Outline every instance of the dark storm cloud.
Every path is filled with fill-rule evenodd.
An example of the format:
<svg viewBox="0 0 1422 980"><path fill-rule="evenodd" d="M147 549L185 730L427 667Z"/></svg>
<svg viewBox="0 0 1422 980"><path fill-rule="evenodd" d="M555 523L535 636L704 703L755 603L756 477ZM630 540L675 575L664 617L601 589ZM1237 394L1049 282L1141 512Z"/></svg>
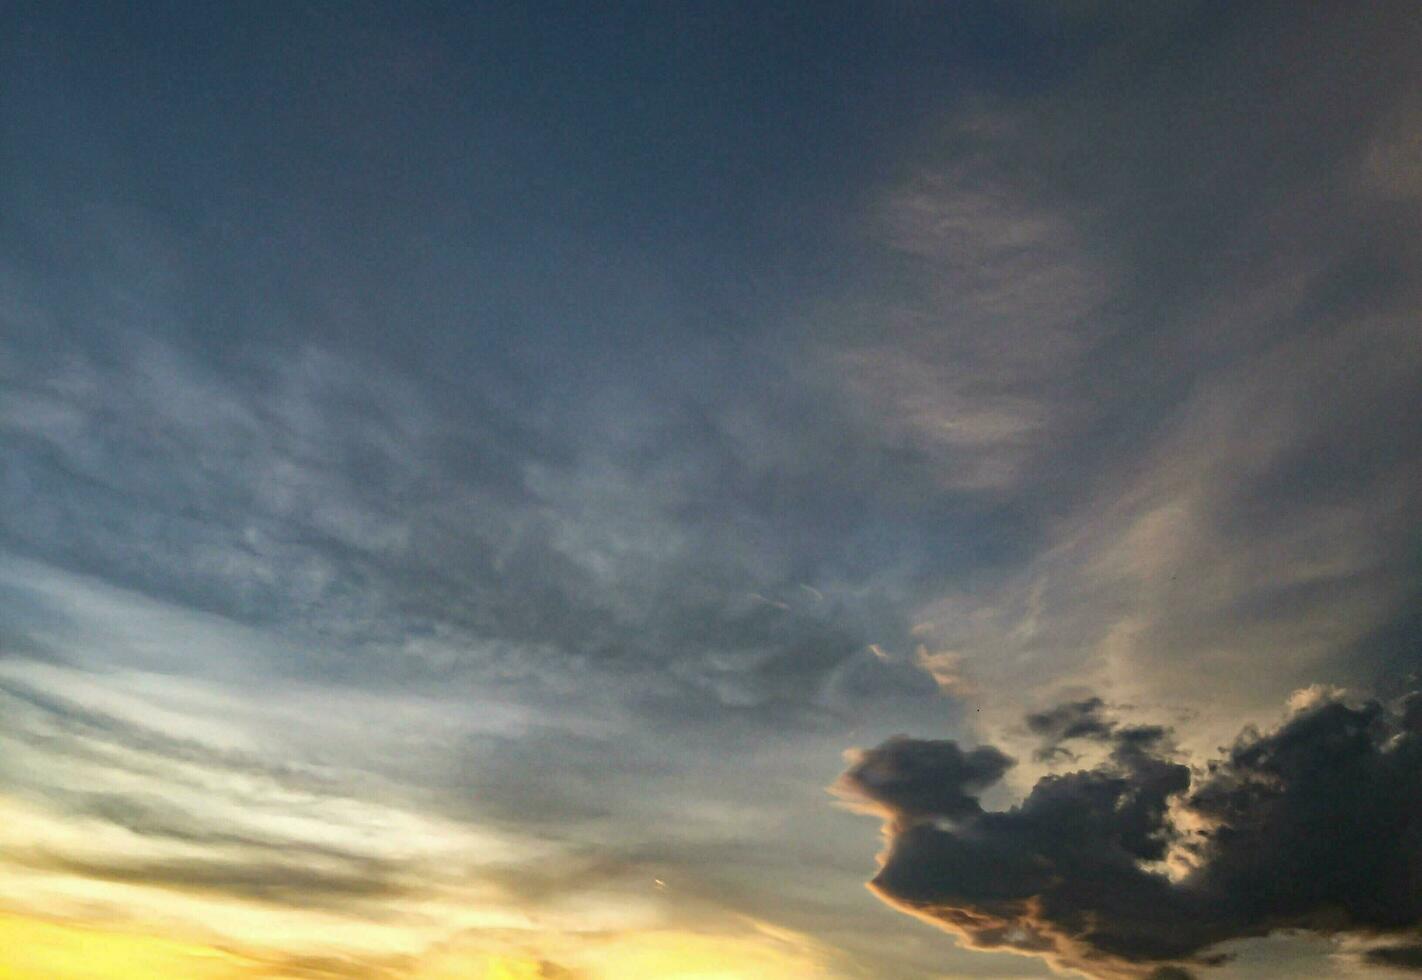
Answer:
<svg viewBox="0 0 1422 980"><path fill-rule="evenodd" d="M1422 944L1410 944L1378 947L1368 950L1364 955L1365 961L1371 964L1399 969L1422 971Z"/></svg>
<svg viewBox="0 0 1422 980"><path fill-rule="evenodd" d="M907 823L934 817L961 819L982 813L976 796L1000 779L1014 761L993 747L986 746L965 752L953 741L923 741L902 737L889 740L877 748L860 754L844 778L843 787L847 793L869 799L886 808L895 820Z"/></svg>
<svg viewBox="0 0 1422 980"><path fill-rule="evenodd" d="M1266 733L1247 729L1223 757L1196 772L1163 752L1159 728L1121 728L1109 737L1095 724L1082 737L1110 738L1112 757L1096 768L1042 777L1022 803L1006 811L981 811L977 797L1005 769L1005 758L989 747L966 753L953 742L892 741L860 755L838 785L840 793L886 811L888 844L872 889L887 901L955 932L972 948L1030 953L1102 977L1183 976L1181 963L1216 964L1218 943L1293 929L1332 935L1417 937L1422 925L1422 736L1398 713L1375 701L1356 706L1326 699ZM1049 714L1066 719L1100 707L1084 701Z"/></svg>

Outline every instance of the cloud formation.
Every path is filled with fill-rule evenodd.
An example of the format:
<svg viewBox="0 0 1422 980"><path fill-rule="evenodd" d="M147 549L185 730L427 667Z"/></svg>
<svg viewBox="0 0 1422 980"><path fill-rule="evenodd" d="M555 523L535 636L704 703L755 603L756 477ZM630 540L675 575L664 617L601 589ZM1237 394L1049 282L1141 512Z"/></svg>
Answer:
<svg viewBox="0 0 1422 980"><path fill-rule="evenodd" d="M1417 154L1421 21L1408 5L1036 5L973 3L784 12L753 4L523 13L480 8L28 5L0 44L0 665L0 902L43 915L185 923L269 958L281 975L431 975L420 955L472 929L510 928L515 975L644 928L715 934L712 964L752 917L833 946L847 976L1046 976L1046 962L973 955L866 895L858 862L872 828L824 801L844 748L920 731L882 747L853 790L907 842L972 827L981 841L1036 846L1021 878L1055 860L1086 890L1092 873L1127 897L1168 869L1166 896L1202 869L1203 806L1186 812L1178 747L1200 756L1292 690L1313 682L1392 693L1418 665L1422 415ZM1112 841L1076 861L1047 847L1078 824ZM991 812L1046 771L1065 769L1017 817ZM1129 721L1167 722L1162 703L1197 713L1177 732ZM1399 938L1366 955L1376 968L1408 958ZM815 958L780 973L840 976ZM1011 728L1024 710L1072 698Z"/></svg>
<svg viewBox="0 0 1422 980"><path fill-rule="evenodd" d="M969 948L1021 952L1101 978L1178 977L1224 961L1219 944L1285 930L1394 940L1365 954L1370 963L1412 966L1422 929L1422 734L1415 693L1394 707L1320 697L1270 732L1246 729L1222 757L1193 768L1175 756L1164 728L1119 725L1103 716L1100 700L1089 699L1029 717L1029 726L1062 741L1091 738L1110 745L1109 758L1093 768L1044 776L1020 804L1000 812L981 809L979 795L1003 774L1011 761L991 746L965 751L954 742L897 738L854 756L836 789L843 797L884 814L888 845L870 888L887 902L956 933Z"/></svg>

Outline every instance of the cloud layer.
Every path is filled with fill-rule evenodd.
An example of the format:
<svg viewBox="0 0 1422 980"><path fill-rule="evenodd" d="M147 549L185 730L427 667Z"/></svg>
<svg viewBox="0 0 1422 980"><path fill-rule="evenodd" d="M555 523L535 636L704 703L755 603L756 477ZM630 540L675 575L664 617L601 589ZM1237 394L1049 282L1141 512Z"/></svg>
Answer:
<svg viewBox="0 0 1422 980"><path fill-rule="evenodd" d="M1109 746L1109 757L1096 767L1042 777L1020 804L1003 811L983 811L977 797L1004 773L1011 760L989 746L965 752L954 742L898 738L857 754L836 788L847 799L885 814L887 845L871 888L886 901L956 933L970 948L1025 953L1099 977L1186 976L1186 965L1216 965L1226 959L1215 948L1226 942L1287 930L1393 939L1365 955L1378 964L1408 966L1422 924L1422 695L1412 694L1393 707L1320 698L1271 731L1246 730L1223 756L1192 770L1170 751L1169 733L1159 728L1117 725L1104 721L1099 700L1069 704L1029 718L1029 726L1056 743L1089 739Z"/></svg>
<svg viewBox="0 0 1422 980"><path fill-rule="evenodd" d="M1295 689L1311 713L1333 687L1387 699L1419 668L1422 499L1422 225L1418 219L1422 23L1410 3L1046 5L968 1L949 5L312 5L4 5L0 47L0 775L0 908L66 928L151 930L166 956L205 942L241 951L247 973L377 976L573 969L623 980L734 954L751 977L1041 977L1073 957L1126 972L1212 954L1220 936L1259 933L1266 913L1228 903L1173 938L1152 921L1258 885L1215 827L1306 812L1258 788L1315 785L1247 753L1188 769ZM884 885L943 905L933 862L952 867L978 941L1042 956L979 956L864 893L874 829L824 798L846 746L880 744L845 787L926 864L892 861ZM1329 951L1372 970L1415 957L1407 928L1377 942L1356 938L1372 912L1351 906L1289 970L1330 970ZM1398 748L1375 740L1360 757L1381 768ZM1411 724L1381 708L1368 737ZM1248 952L1220 971L1249 976Z"/></svg>

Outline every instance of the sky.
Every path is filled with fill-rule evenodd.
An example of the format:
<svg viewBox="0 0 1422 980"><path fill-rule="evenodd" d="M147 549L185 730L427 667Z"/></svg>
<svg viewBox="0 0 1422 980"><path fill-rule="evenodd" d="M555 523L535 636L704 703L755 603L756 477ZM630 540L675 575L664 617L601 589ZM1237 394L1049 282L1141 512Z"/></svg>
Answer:
<svg viewBox="0 0 1422 980"><path fill-rule="evenodd" d="M921 3L0 2L0 978L960 980L1401 977L1422 963L1422 17L1413 3Z"/></svg>

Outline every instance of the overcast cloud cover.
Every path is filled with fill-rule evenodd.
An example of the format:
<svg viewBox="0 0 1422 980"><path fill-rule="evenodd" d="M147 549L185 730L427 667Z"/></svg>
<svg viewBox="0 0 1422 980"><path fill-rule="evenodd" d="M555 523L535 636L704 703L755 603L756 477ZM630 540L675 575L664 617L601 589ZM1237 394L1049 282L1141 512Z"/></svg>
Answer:
<svg viewBox="0 0 1422 980"><path fill-rule="evenodd" d="M154 977L860 977L1336 977L1406 975L1422 963L1418 604L1422 572L1422 18L1412 3L806 5L76 4L0 3L0 973L79 977L75 948Z"/></svg>

